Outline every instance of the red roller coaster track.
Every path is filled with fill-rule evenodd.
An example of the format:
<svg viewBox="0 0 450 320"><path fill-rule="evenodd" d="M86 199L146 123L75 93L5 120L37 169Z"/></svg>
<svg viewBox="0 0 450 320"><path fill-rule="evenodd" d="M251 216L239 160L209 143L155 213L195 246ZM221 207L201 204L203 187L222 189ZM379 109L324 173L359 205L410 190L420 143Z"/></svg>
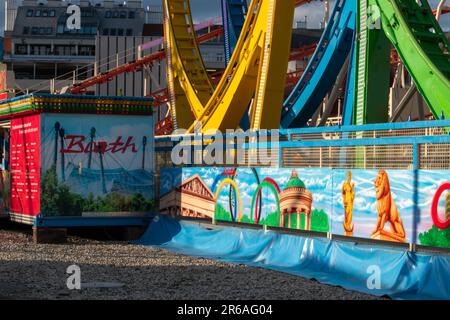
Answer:
<svg viewBox="0 0 450 320"><path fill-rule="evenodd" d="M72 94L79 94L85 92L88 88L92 86L110 81L120 74L128 72L134 72L143 68L144 66L153 64L155 62L161 60L165 58L165 53L164 49L159 51L148 55L140 59L133 61L127 63L118 67L111 69L108 71L95 76L69 87L69 92ZM197 38L198 43L206 42L223 34L223 28L218 28L206 34L202 35Z"/></svg>

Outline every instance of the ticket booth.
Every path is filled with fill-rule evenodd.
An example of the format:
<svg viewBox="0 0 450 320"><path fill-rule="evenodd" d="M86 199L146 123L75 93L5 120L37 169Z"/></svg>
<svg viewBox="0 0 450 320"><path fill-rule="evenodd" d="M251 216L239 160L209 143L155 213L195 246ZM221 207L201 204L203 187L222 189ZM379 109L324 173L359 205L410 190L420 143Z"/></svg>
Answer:
<svg viewBox="0 0 450 320"><path fill-rule="evenodd" d="M32 94L0 102L0 138L2 154L0 182L3 212L8 214L12 221L33 225L37 227L105 226L124 226L144 224L153 211L154 199L154 150L152 106L152 100L147 98Z"/></svg>

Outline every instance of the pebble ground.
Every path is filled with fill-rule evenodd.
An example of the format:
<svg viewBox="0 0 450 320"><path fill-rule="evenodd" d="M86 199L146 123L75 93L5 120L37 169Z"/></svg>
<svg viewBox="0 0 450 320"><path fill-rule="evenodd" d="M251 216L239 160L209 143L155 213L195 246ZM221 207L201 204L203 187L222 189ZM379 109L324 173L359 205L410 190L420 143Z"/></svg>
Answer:
<svg viewBox="0 0 450 320"><path fill-rule="evenodd" d="M342 288L321 284L316 281L278 272L236 264L232 264L175 254L169 251L130 244L125 242L100 241L70 236L66 244L33 244L28 230L0 230L0 299L172 299L327 299L381 299L374 296L346 290ZM79 265L81 272L82 290L69 290L66 284L68 276L66 269L73 264Z"/></svg>

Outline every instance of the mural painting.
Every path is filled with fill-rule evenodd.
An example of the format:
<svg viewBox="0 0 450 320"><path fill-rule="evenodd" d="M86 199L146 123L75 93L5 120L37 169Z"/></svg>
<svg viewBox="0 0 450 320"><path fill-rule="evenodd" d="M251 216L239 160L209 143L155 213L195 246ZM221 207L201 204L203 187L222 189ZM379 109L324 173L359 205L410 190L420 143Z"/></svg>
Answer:
<svg viewBox="0 0 450 320"><path fill-rule="evenodd" d="M75 117L69 114L40 114L41 126L40 132L41 156L41 188L40 211L43 216L99 216L109 213L128 212L150 212L154 207L153 156L153 141L151 121L151 117L135 116L127 115L129 124L125 124L122 117L117 115L103 115L100 122L98 116L81 114Z"/></svg>
<svg viewBox="0 0 450 320"><path fill-rule="evenodd" d="M449 177L449 171L419 171L416 179L413 171L403 170L362 170L287 168L222 168L205 167L201 168L176 168L162 170L160 212L176 216L185 216L264 225L275 227L322 232L329 232L333 234L397 242L407 243L415 241L419 244L443 247L450 247L448 226L450 207L450 183L443 177ZM414 193L415 184L418 191Z"/></svg>

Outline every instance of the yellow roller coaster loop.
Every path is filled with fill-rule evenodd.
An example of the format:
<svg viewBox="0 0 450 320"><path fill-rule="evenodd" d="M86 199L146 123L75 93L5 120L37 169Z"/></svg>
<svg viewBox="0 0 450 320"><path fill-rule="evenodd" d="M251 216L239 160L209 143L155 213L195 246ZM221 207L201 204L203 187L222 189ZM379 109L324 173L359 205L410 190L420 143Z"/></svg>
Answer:
<svg viewBox="0 0 450 320"><path fill-rule="evenodd" d="M194 131L196 121L201 121L203 131L233 129L237 127L248 106L253 99L251 114L251 127L255 129L269 129L278 128L279 124L290 45L294 7L294 1L278 0L252 0L241 35L225 72L215 90L213 90L199 53L194 34L189 0L164 0L164 29L168 54L167 69L170 100L176 128L186 128L190 133Z"/></svg>

